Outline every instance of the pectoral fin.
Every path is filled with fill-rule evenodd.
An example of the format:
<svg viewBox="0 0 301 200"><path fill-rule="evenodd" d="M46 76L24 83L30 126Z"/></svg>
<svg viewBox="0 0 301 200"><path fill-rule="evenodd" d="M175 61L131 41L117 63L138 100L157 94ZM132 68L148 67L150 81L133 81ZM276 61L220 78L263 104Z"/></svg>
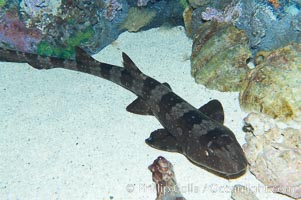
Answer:
<svg viewBox="0 0 301 200"><path fill-rule="evenodd" d="M209 117L223 124L224 122L224 111L221 103L217 100L211 100L206 104L199 108L200 111Z"/></svg>
<svg viewBox="0 0 301 200"><path fill-rule="evenodd" d="M151 110L147 104L146 104L144 100L138 97L137 99L132 102L132 103L128 105L126 109L127 111L135 114L146 115L153 115L152 111Z"/></svg>
<svg viewBox="0 0 301 200"><path fill-rule="evenodd" d="M166 129L159 129L151 133L150 137L145 140L146 143L152 147L153 147L157 149L172 152L181 152L181 146L178 142L175 137L170 134Z"/></svg>

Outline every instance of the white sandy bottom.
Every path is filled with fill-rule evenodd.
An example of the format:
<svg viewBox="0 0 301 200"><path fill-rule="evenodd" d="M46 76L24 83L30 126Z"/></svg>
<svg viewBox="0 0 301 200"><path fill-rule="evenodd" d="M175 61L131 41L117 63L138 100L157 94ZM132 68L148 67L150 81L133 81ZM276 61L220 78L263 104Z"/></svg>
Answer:
<svg viewBox="0 0 301 200"><path fill-rule="evenodd" d="M129 200L142 199L155 200L156 192L148 166L160 155L172 162L179 186L187 200L212 199L230 199L230 192L234 184L242 184L254 190L260 199L290 199L286 197L271 193L249 173L238 179L232 180L225 180L193 165L181 154L160 151L147 146L144 141L151 132L161 127L159 123L154 117L137 115L126 112L125 107L135 99L135 95L111 82L93 76L61 69L46 70L38 71L26 64L0 63L0 199L50 199ZM238 93L222 93L209 90L200 85L195 84L193 79L190 75L190 63L187 59L191 52L192 43L185 35L182 27L176 27L170 30L162 29L155 29L138 33L123 33L118 40L95 56L98 60L112 64L121 65L121 51L126 52L144 73L162 82L168 82L176 93L183 97L197 108L212 99L219 99L224 107L226 120L225 124L235 132L237 138L242 145L245 141L242 129L242 119L246 114L240 110L238 100Z"/></svg>

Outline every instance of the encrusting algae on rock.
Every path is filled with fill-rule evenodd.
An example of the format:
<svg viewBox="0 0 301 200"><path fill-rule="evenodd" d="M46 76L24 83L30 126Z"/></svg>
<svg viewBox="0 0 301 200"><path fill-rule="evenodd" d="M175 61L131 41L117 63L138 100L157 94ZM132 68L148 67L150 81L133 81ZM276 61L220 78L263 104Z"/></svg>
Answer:
<svg viewBox="0 0 301 200"><path fill-rule="evenodd" d="M204 84L207 88L222 91L240 91L244 79L250 69L247 65L247 60L251 57L251 52L249 49L249 39L245 32L234 27L234 25L227 23L207 22L202 25L194 38L191 57L192 75L197 83Z"/></svg>
<svg viewBox="0 0 301 200"><path fill-rule="evenodd" d="M129 9L128 15L125 21L121 24L120 28L121 30L125 29L129 31L130 32L136 32L140 30L143 27L149 24L156 15L156 12L141 8L133 7Z"/></svg>
<svg viewBox="0 0 301 200"><path fill-rule="evenodd" d="M252 111L261 112L278 119L286 121L291 120L301 121L301 48L301 44L294 44L268 52L258 52L255 58L256 67L250 71L244 83L244 89L240 94L240 106L246 111Z"/></svg>

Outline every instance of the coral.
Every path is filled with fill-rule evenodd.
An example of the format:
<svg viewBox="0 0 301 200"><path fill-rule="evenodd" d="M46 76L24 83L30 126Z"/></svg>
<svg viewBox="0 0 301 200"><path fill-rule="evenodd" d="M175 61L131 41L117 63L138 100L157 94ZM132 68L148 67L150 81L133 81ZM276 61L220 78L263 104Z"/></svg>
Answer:
<svg viewBox="0 0 301 200"><path fill-rule="evenodd" d="M175 177L172 164L162 156L160 156L155 160L154 160L153 164L148 167L148 168L152 173L152 178L156 185L157 195L157 196L156 200L185 200L185 199L180 192Z"/></svg>
<svg viewBox="0 0 301 200"><path fill-rule="evenodd" d="M299 125L299 129L292 128L282 123L276 121L263 114L251 113L244 120L247 127L251 127L250 131L246 131L246 138L247 143L243 145L244 150L250 165L250 171L255 175L257 179L264 183L268 188L277 193L281 193L296 198L301 198L301 184L300 180L301 174L301 148L300 144L301 138L301 130Z"/></svg>
<svg viewBox="0 0 301 200"><path fill-rule="evenodd" d="M117 12L121 10L122 10L122 4L120 3L116 0L106 0L105 2L105 6L104 17L110 21L112 21L115 17Z"/></svg>
<svg viewBox="0 0 301 200"><path fill-rule="evenodd" d="M298 1L291 1L285 0L281 1L269 0L262 1L250 0L245 0L241 2L241 7L243 11L241 15L235 24L239 28L245 30L250 38L250 43L251 49L254 55L259 51L263 50L267 51L279 48L295 42L296 43L300 43L301 39L300 31L296 30L296 28L298 29L295 25L301 23L301 18L300 5L296 5Z"/></svg>
<svg viewBox="0 0 301 200"><path fill-rule="evenodd" d="M208 7L207 7L205 12L202 12L202 19L208 21L210 20L220 22L232 22L234 23L236 19L240 16L242 11L239 3L238 3L234 5L231 4L224 9L226 10L222 11L218 10L214 8Z"/></svg>
<svg viewBox="0 0 301 200"><path fill-rule="evenodd" d="M68 38L75 38L77 33L83 32L87 29L93 29L92 35L88 41L81 43L81 47L91 54L97 52L102 48L103 48L117 38L120 33L118 26L126 18L127 9L126 0L118 0L122 5L122 9L115 14L115 18L111 21L107 20L104 14L108 5L106 5L104 0L88 1L62 1L62 4L60 8L60 16L55 16L46 13L38 20L33 20L26 13L22 15L22 19L30 26L38 27L43 33L43 44L49 44L51 51L58 52L59 48L64 54L68 52L69 56L73 54L73 46L69 47L67 45ZM71 52L65 51L62 49L67 49ZM60 52L55 54L61 54ZM40 49L45 49L44 47Z"/></svg>
<svg viewBox="0 0 301 200"><path fill-rule="evenodd" d="M225 20L225 18L224 13L213 8L207 7L205 12L202 12L202 19L205 20L211 20L219 22L229 22Z"/></svg>
<svg viewBox="0 0 301 200"><path fill-rule="evenodd" d="M236 29L232 24L226 23L208 22L201 25L201 26L194 38L193 43L191 59L192 71L192 75L195 79L197 83L203 84L210 89L216 89L222 91L238 91L242 88L242 83L249 69L246 63L247 59L252 55L249 49L249 41L247 36L244 31Z"/></svg>
<svg viewBox="0 0 301 200"><path fill-rule="evenodd" d="M59 14L59 8L61 4L61 0L23 0L21 1L20 2L20 10L26 12L28 15L37 20L41 18L43 14L44 15L48 15L50 14L54 15L54 16Z"/></svg>
<svg viewBox="0 0 301 200"><path fill-rule="evenodd" d="M129 9L128 15L125 21L121 24L120 29L126 29L130 32L136 32L151 22L154 17L156 16L156 12L141 8L133 7Z"/></svg>
<svg viewBox="0 0 301 200"><path fill-rule="evenodd" d="M1 17L0 32L0 40L6 45L11 48L15 48L17 50L27 52L35 52L36 50L36 45L40 42L41 38L41 35L39 31L33 28L26 28L26 27L24 23L20 21L18 14L14 12L8 12L1 16L0 19Z"/></svg>
<svg viewBox="0 0 301 200"><path fill-rule="evenodd" d="M93 27L94 33L87 42L81 43L81 47L85 49L90 54L94 54L115 40L127 28L120 28L122 23L125 22L128 15L129 6L136 6L137 0L94 0L90 1L70 0L0 0L0 9L3 5L2 14L8 9L14 8L21 17L17 19L29 30L38 30L39 34L38 39L44 41L40 44L39 51L46 55L51 54L66 57L72 56L73 52L72 47L68 47L67 39L75 37L76 33L89 27ZM142 18L131 22L129 25L129 31L138 31L143 25L143 29L148 29L161 26L164 22L174 26L183 25L182 15L183 9L179 2L184 0L169 1L163 0L149 0L147 8L142 6L140 14ZM4 42L7 43L6 48L12 48L15 46L12 42L3 37L3 30L1 34L3 43L0 46L5 46ZM0 32L6 27L5 16L0 16ZM19 50L30 49L25 45L20 45ZM32 42L33 48L32 52L37 49L37 44ZM13 32L10 36L17 33ZM155 17L156 20L150 20ZM23 37L17 37L18 40Z"/></svg>
<svg viewBox="0 0 301 200"><path fill-rule="evenodd" d="M285 121L292 120L301 121L301 82L298 80L301 80L301 44L294 44L268 52L258 52L255 58L256 68L252 69L244 81L243 86L244 90L240 94L240 106L246 111L253 111L262 112L274 118L277 118Z"/></svg>
<svg viewBox="0 0 301 200"><path fill-rule="evenodd" d="M90 1L70 0L23 0L14 0L15 5L18 9L22 7L20 10L20 18L27 28L34 27L42 32L43 43L40 45L39 52L46 52L46 54L52 54L67 57L72 56L72 46L68 47L66 42L68 38L74 38L75 33L93 26L94 33L87 42L81 43L81 47L85 49L90 54L96 53L116 39L126 28L120 28L122 23L125 22L128 15L129 6L135 6L138 0L94 0ZM182 25L183 21L181 16L183 9L179 3L179 0L166 3L166 0L161 1L151 0L148 3L147 9L144 7L141 8L146 15L129 25L129 30L138 31L142 22L147 26L142 28L152 28L160 26L165 22L175 26ZM55 9L57 14L48 11L52 3L56 3L61 2L59 9ZM152 21L148 18L153 17L157 14L156 20Z"/></svg>
<svg viewBox="0 0 301 200"><path fill-rule="evenodd" d="M63 10L60 9L61 5L61 0L20 0L19 3L19 8L22 20L25 23L26 27L35 27L40 30L41 30L44 35L43 31L48 24L50 24L54 23L54 17L58 18L62 15L61 11Z"/></svg>
<svg viewBox="0 0 301 200"><path fill-rule="evenodd" d="M193 14L192 27L197 27L205 20L215 20L221 22L230 21L239 29L244 30L250 39L250 47L253 57L258 51L265 50L271 50L285 46L292 43L300 43L301 39L300 29L301 19L301 5L300 1L294 0L293 1L287 0L229 0L222 0L224 1L216 0L189 0L190 4L194 9Z"/></svg>

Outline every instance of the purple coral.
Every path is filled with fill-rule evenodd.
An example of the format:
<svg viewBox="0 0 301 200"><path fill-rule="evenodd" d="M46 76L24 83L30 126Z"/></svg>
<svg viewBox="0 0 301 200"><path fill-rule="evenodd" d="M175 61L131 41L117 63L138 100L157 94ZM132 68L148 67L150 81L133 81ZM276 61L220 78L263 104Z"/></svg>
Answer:
<svg viewBox="0 0 301 200"><path fill-rule="evenodd" d="M122 9L122 4L120 3L116 0L106 0L105 2L105 6L104 17L110 21L111 21L115 18L117 11L123 10Z"/></svg>
<svg viewBox="0 0 301 200"><path fill-rule="evenodd" d="M220 11L214 8L208 7L207 7L205 12L202 12L202 19L208 21L212 20L213 21L222 22L226 19L224 19L224 14Z"/></svg>
<svg viewBox="0 0 301 200"><path fill-rule="evenodd" d="M221 11L214 8L208 7L205 12L202 12L202 19L208 21L213 20L211 21L224 22L234 22L241 14L241 9L240 4L235 4L237 5L230 4L230 5L226 7L224 11Z"/></svg>
<svg viewBox="0 0 301 200"><path fill-rule="evenodd" d="M3 43L7 44L14 47L16 49L20 51L29 52L35 52L37 44L40 42L41 38L41 34L39 30L31 28L26 28L25 24L21 21L20 21L18 16L16 13L8 12L1 17L2 19L0 25L0 42Z"/></svg>

